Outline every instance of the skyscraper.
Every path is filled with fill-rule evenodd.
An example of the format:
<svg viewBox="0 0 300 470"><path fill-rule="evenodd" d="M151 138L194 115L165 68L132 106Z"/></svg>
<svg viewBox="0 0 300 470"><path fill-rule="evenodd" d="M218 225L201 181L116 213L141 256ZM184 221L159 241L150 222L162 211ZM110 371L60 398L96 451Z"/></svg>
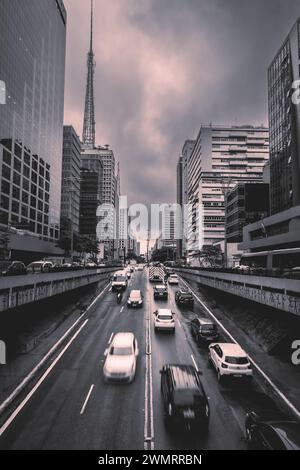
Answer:
<svg viewBox="0 0 300 470"><path fill-rule="evenodd" d="M62 174L61 214L61 218L66 220L71 224L72 232L79 234L79 219L80 197L80 186L81 148L80 140L72 126L64 126L63 141L63 151Z"/></svg>
<svg viewBox="0 0 300 470"><path fill-rule="evenodd" d="M196 236L195 245L190 251L190 255L196 254L203 245L211 245L224 239L225 220L224 199L226 192L238 182L262 181L263 169L269 158L269 134L267 128L246 125L244 126L201 126L200 130L189 161L188 170L188 198L191 211L188 222L188 238L192 241L193 235Z"/></svg>
<svg viewBox="0 0 300 470"><path fill-rule="evenodd" d="M293 82L300 79L300 70L299 66L300 54L300 18L297 20L269 67L268 72L269 116L270 138L270 185L271 215L300 204L300 106L293 104L292 100L293 88Z"/></svg>
<svg viewBox="0 0 300 470"><path fill-rule="evenodd" d="M186 241L184 235L184 230L186 221L184 219L185 215L188 215L185 212L185 208L188 203L188 165L191 154L195 144L195 140L186 140L183 147L182 151L177 164L177 202L181 207L182 211L181 226L181 235L177 242L177 254L180 258L185 255L186 249Z"/></svg>
<svg viewBox="0 0 300 470"><path fill-rule="evenodd" d="M1 0L0 5L0 78L6 85L6 104L0 104L0 171L1 193L0 224L7 226L23 227L41 239L35 243L29 243L30 238L20 237L20 250L40 253L52 251L53 246L46 242L55 242L59 237L63 124L66 27L66 12L62 0L32 0L28 2L21 2L17 0Z"/></svg>

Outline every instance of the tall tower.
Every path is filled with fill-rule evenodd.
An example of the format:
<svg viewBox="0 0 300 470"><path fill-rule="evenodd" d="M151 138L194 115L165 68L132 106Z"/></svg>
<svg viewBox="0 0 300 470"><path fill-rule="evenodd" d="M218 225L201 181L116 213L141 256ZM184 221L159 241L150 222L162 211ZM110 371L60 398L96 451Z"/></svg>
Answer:
<svg viewBox="0 0 300 470"><path fill-rule="evenodd" d="M82 136L83 145L87 148L95 148L95 123L94 100L94 77L95 65L93 49L93 0L91 0L91 20L90 43L90 49L88 53L87 68L88 66L87 81L86 86L85 107L83 129L83 138Z"/></svg>

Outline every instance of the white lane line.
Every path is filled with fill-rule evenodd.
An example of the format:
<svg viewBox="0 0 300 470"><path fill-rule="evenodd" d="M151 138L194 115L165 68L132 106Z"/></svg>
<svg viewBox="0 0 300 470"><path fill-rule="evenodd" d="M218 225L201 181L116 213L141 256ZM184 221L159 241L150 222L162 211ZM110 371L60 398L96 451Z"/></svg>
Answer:
<svg viewBox="0 0 300 470"><path fill-rule="evenodd" d="M122 306L120 310L120 313L122 313L124 309L124 306Z"/></svg>
<svg viewBox="0 0 300 470"><path fill-rule="evenodd" d="M54 360L39 380L27 395L10 416L0 429L0 437L11 424L24 407L41 385L64 354L79 334L89 320L87 318L84 322L72 337L60 353Z"/></svg>
<svg viewBox="0 0 300 470"><path fill-rule="evenodd" d="M70 333L77 325L92 307L99 299L107 289L109 285L109 283L99 294L89 306L84 313L80 315L80 316L70 327L63 335L52 347L41 360L32 370L22 381L10 395L1 403L0 408L0 415L5 409L16 397L31 380L38 371L48 360L60 345Z"/></svg>
<svg viewBox="0 0 300 470"><path fill-rule="evenodd" d="M114 333L112 332L108 342L108 344L110 344L112 340Z"/></svg>
<svg viewBox="0 0 300 470"><path fill-rule="evenodd" d="M94 387L94 384L92 384L87 395L81 410L80 413L81 416L84 412L90 397Z"/></svg>
<svg viewBox="0 0 300 470"><path fill-rule="evenodd" d="M109 292L113 291L112 290L112 287L110 287L108 291Z"/></svg>
<svg viewBox="0 0 300 470"><path fill-rule="evenodd" d="M191 354L191 358L197 371L198 373L199 371L199 369L194 357L193 354Z"/></svg>
<svg viewBox="0 0 300 470"><path fill-rule="evenodd" d="M151 325L150 308L149 304L148 312L148 316L146 326L146 361L145 384L145 410L144 433L144 450L149 450L149 448L154 451L154 424L153 401L153 383L152 368L151 345Z"/></svg>
<svg viewBox="0 0 300 470"><path fill-rule="evenodd" d="M300 418L300 412L283 393L258 365L252 358L249 354L248 356L250 361L254 367L261 375L266 381L273 389L276 393L298 418ZM181 278L182 282L192 291L194 296L207 312L214 320L226 334L231 340L234 343L239 344L235 339L229 332L215 316L211 311L185 281Z"/></svg>
<svg viewBox="0 0 300 470"><path fill-rule="evenodd" d="M177 322L180 328L182 328L182 326L181 322L177 319Z"/></svg>

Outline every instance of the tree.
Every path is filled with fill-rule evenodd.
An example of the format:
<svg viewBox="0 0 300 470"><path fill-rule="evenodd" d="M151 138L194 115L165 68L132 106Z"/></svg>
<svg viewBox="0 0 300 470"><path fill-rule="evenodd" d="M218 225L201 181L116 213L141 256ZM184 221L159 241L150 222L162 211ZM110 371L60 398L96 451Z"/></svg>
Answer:
<svg viewBox="0 0 300 470"><path fill-rule="evenodd" d="M198 252L198 257L200 266L205 267L217 267L222 266L223 260L223 254L221 250L220 246L208 245L203 245L202 250Z"/></svg>

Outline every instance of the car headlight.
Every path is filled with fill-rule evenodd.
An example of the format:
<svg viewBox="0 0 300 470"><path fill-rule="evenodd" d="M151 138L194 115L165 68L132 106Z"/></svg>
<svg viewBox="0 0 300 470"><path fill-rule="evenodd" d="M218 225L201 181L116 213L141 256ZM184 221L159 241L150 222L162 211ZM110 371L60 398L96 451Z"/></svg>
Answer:
<svg viewBox="0 0 300 470"><path fill-rule="evenodd" d="M141 300L139 300L139 304L140 304L144 301Z"/></svg>
<svg viewBox="0 0 300 470"><path fill-rule="evenodd" d="M127 301L128 304L131 304L131 300L129 298Z"/></svg>

